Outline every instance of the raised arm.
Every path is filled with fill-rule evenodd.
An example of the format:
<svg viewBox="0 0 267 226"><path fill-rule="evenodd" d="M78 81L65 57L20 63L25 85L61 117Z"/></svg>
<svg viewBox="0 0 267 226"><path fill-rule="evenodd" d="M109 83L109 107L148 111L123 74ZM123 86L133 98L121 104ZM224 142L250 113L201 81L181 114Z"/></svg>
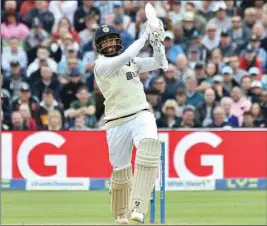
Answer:
<svg viewBox="0 0 267 226"><path fill-rule="evenodd" d="M142 73L144 72L156 70L160 68L164 70L165 72L168 68L168 62L166 58L164 46L160 43L161 46L158 48L154 48L153 46L153 57L142 58L136 57L135 59L137 63L139 66L139 72Z"/></svg>
<svg viewBox="0 0 267 226"><path fill-rule="evenodd" d="M101 61L101 65L96 63L95 69L95 74L102 77L106 78L113 75L117 70L126 64L131 60L136 57L136 56L144 46L148 38L149 33L145 32L144 32L141 37L137 40L131 45L121 54L117 56L107 58Z"/></svg>

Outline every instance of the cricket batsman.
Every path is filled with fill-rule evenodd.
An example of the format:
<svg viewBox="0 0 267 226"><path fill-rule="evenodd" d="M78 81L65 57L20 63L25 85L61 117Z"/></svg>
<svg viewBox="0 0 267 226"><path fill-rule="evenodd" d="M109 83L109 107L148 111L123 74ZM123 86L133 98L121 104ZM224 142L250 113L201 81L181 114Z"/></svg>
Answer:
<svg viewBox="0 0 267 226"><path fill-rule="evenodd" d="M107 25L103 25L96 31L95 38L95 44L99 56L95 63L94 73L96 82L102 93L105 99L105 126L107 139L109 150L109 157L113 170L111 178L111 213L116 219L116 224L128 224L130 219L140 223L144 221L144 216L147 212L151 193L157 177L161 151L161 144L158 139L156 122L153 114L148 111L149 106L147 101L142 82L140 81L139 74L143 72L155 70L160 68L166 71L168 66L165 54L165 49L161 42L165 37L163 26L155 29L146 24L146 29L139 39L137 40L122 53L122 42L120 34L113 26ZM153 48L153 57L143 58L136 57L147 41L149 41ZM134 175L132 175L131 159L133 144L137 148Z"/></svg>

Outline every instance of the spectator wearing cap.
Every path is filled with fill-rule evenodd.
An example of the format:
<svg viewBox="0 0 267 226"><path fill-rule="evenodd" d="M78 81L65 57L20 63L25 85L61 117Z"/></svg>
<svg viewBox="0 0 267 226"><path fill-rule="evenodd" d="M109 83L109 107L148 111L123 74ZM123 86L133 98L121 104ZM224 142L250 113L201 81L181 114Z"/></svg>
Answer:
<svg viewBox="0 0 267 226"><path fill-rule="evenodd" d="M63 85L61 90L60 93L60 98L63 104L64 108L64 109L68 109L70 107L70 103L75 100L77 99L76 94L78 90L81 86L85 86L85 82L84 84L81 80L81 73L78 67L72 67L69 74L70 80L67 84Z"/></svg>
<svg viewBox="0 0 267 226"><path fill-rule="evenodd" d="M250 109L253 118L254 120L254 126L260 128L266 128L267 126L267 122L263 117L262 110L259 103L255 102L253 104L252 102L251 111Z"/></svg>
<svg viewBox="0 0 267 226"><path fill-rule="evenodd" d="M190 44L191 47L199 48L199 50L202 46L202 41L201 43L202 39L202 35L203 37L202 33L201 33L198 31L194 31L192 35L191 41Z"/></svg>
<svg viewBox="0 0 267 226"><path fill-rule="evenodd" d="M226 89L224 86L224 80L222 75L217 75L213 77L212 82L212 88L213 88L215 92L216 98L215 98L218 103L220 101L222 97L229 96L230 94Z"/></svg>
<svg viewBox="0 0 267 226"><path fill-rule="evenodd" d="M168 99L164 104L162 109L163 115L156 121L158 128L164 128L169 129L178 128L179 126L179 120L177 116L176 117L176 113L178 110L178 106L176 101L172 99Z"/></svg>
<svg viewBox="0 0 267 226"><path fill-rule="evenodd" d="M231 21L230 17L227 16L227 7L224 1L220 1L216 2L214 7L213 10L214 14L215 12L215 17L209 20L208 23L209 24L215 24L218 29L219 33L221 30L222 29L230 29L231 25Z"/></svg>
<svg viewBox="0 0 267 226"><path fill-rule="evenodd" d="M251 87L251 100L252 104L254 102L260 102L260 98L262 90L262 85L261 81L255 80L253 82L252 80Z"/></svg>
<svg viewBox="0 0 267 226"><path fill-rule="evenodd" d="M233 116L230 112L231 106L233 102L233 100L229 97L223 97L220 102L220 106L224 109L225 113L225 119L224 121L228 123L230 125L234 127L239 127L238 120L238 119L234 114Z"/></svg>
<svg viewBox="0 0 267 226"><path fill-rule="evenodd" d="M29 28L24 24L20 21L20 17L15 8L13 8L14 7L16 7L16 1L11 1L9 2L11 3L6 3L6 6L9 5L7 11L6 10L4 15L2 15L1 16L1 37L2 39L7 40L12 37L15 37L21 41L24 41L28 35L29 33ZM12 7L11 9L10 7L10 4L12 4ZM5 17L2 18L2 16L3 16Z"/></svg>
<svg viewBox="0 0 267 226"><path fill-rule="evenodd" d="M28 130L28 128L24 123L23 118L20 112L18 111L13 111L11 117L11 121L10 130L15 131L24 130Z"/></svg>
<svg viewBox="0 0 267 226"><path fill-rule="evenodd" d="M33 73L39 69L42 64L47 64L52 70L55 74L57 71L57 64L54 59L50 58L50 53L48 49L46 47L40 46L37 50L37 56L33 62L31 63L27 69L26 74L28 78L31 77L32 73Z"/></svg>
<svg viewBox="0 0 267 226"><path fill-rule="evenodd" d="M57 24L60 19L64 17L67 17L72 24L74 19L74 14L77 9L78 5L78 1L67 1L59 0L57 1L50 1L48 7L49 12L50 12L54 15L55 21L54 20L54 25Z"/></svg>
<svg viewBox="0 0 267 226"><path fill-rule="evenodd" d="M97 29L99 25L98 25L96 17L92 15L89 15L85 17L86 28L79 32L79 36L81 41L81 46L82 46L89 41L91 41L93 39L95 32Z"/></svg>
<svg viewBox="0 0 267 226"><path fill-rule="evenodd" d="M213 115L212 114L213 110L217 105L215 101L215 93L213 89L211 88L209 88L205 90L204 95L204 101L196 106L196 118L198 122L203 126L201 127L206 127L210 124L211 124L213 119Z"/></svg>
<svg viewBox="0 0 267 226"><path fill-rule="evenodd" d="M242 20L240 16L233 16L231 19L231 26L229 30L228 31L229 36L231 37L232 43L236 44L237 46L237 53L239 54L241 51L246 45L249 40L249 37L251 37L251 31L243 25Z"/></svg>
<svg viewBox="0 0 267 226"><path fill-rule="evenodd" d="M41 100L37 114L37 119L38 127L41 129L45 129L48 125L48 114L51 112L56 110L60 112L62 116L63 119L63 115L64 116L62 107L60 106L58 101L55 99L53 90L52 90L48 88L43 91Z"/></svg>
<svg viewBox="0 0 267 226"><path fill-rule="evenodd" d="M159 91L155 88L151 87L153 88L149 88L146 92L146 97L148 102L151 106L153 110L153 113L156 119L159 119L161 116L162 104L160 100L161 98L159 94Z"/></svg>
<svg viewBox="0 0 267 226"><path fill-rule="evenodd" d="M232 42L231 36L229 34L227 30L222 30L221 34L219 47L222 52L224 58L225 57L229 57L236 53L237 53L237 46L236 44Z"/></svg>
<svg viewBox="0 0 267 226"><path fill-rule="evenodd" d="M27 38L27 43L31 49L37 46L41 45L42 41L43 41L49 37L49 34L43 29L43 25L42 24L38 18L34 18L32 22L32 24L29 35Z"/></svg>
<svg viewBox="0 0 267 226"><path fill-rule="evenodd" d="M252 35L251 40L250 38L249 44L250 44L255 48L256 56L257 57L258 57L261 63L261 67L262 67L264 71L266 71L267 63L267 55L266 51L262 48L260 46L261 43L259 38L255 35Z"/></svg>
<svg viewBox="0 0 267 226"><path fill-rule="evenodd" d="M44 91L44 90L48 88L54 91L54 95L57 100L59 100L60 84L57 78L57 75L53 74L52 70L48 66L44 66L40 68L41 79L40 77L34 85L33 92L33 94L36 96L41 100L42 98L42 94Z"/></svg>
<svg viewBox="0 0 267 226"><path fill-rule="evenodd" d="M27 126L28 130L38 130L38 127L36 121L32 116L28 104L24 104L24 103L20 105L19 110L20 113L23 119L23 122L26 128Z"/></svg>
<svg viewBox="0 0 267 226"><path fill-rule="evenodd" d="M202 3L197 1L186 1L188 2L183 2L185 3L184 10L186 12L193 12L195 16L195 27L202 33L204 33L205 27L206 23L207 25L207 20L199 11L200 8Z"/></svg>
<svg viewBox="0 0 267 226"><path fill-rule="evenodd" d="M246 111L245 113L244 111L243 117L243 119L244 117L243 122L241 127L244 128L251 128L255 127L254 124L254 119L251 112L250 111Z"/></svg>
<svg viewBox="0 0 267 226"><path fill-rule="evenodd" d="M246 28L250 30L251 33L253 25L257 22L257 10L253 7L249 7L245 9L244 14L244 18L243 23Z"/></svg>
<svg viewBox="0 0 267 226"><path fill-rule="evenodd" d="M249 111L251 107L251 102L246 98L242 92L242 90L238 87L234 87L232 90L231 95L231 99L232 97L233 102L231 106L230 113L238 117L239 126L241 126L243 123L243 116L244 112Z"/></svg>
<svg viewBox="0 0 267 226"><path fill-rule="evenodd" d="M260 71L260 76L262 75L263 71L259 57L257 57L256 52L256 51L255 47L250 44L246 46L246 48L243 55L240 58L240 68L248 71L251 67L257 67Z"/></svg>
<svg viewBox="0 0 267 226"><path fill-rule="evenodd" d="M33 19L37 17L41 22L43 25L44 30L45 30L49 33L51 33L53 24L54 24L55 19L53 14L52 13L48 11L48 2L45 0L38 0L40 1L35 1L34 7L29 11L27 13L23 19L31 29L32 21Z"/></svg>
<svg viewBox="0 0 267 226"><path fill-rule="evenodd" d="M217 26L214 24L209 23L206 27L206 33L203 38L202 43L204 47L208 50L208 56L213 49L218 47L219 46L220 38L217 32Z"/></svg>
<svg viewBox="0 0 267 226"><path fill-rule="evenodd" d="M6 78L4 78L3 87L4 88L8 90L12 98L13 97L18 96L21 86L25 79L25 75L21 69L19 61L15 60L14 60L10 62L11 72L11 73L10 77Z"/></svg>
<svg viewBox="0 0 267 226"><path fill-rule="evenodd" d="M123 52L132 44L134 40L130 33L125 29L124 30L123 24L123 20L121 16L117 17L113 20L114 26L119 33L120 33L122 42L122 52Z"/></svg>
<svg viewBox="0 0 267 226"><path fill-rule="evenodd" d="M187 98L186 104L189 105L196 106L202 102L204 101L204 99L203 94L197 91L196 92L197 85L197 81L195 77L193 76L189 76L185 78L185 86L186 90Z"/></svg>
<svg viewBox="0 0 267 226"><path fill-rule="evenodd" d="M252 81L259 80L260 80L261 76L260 75L260 71L258 67L251 67L248 71L248 75L251 77Z"/></svg>
<svg viewBox="0 0 267 226"><path fill-rule="evenodd" d="M230 128L233 126L229 124L229 123L225 121L226 115L224 110L225 109L220 106L217 106L213 111L213 118L214 118L213 122L209 125L207 126L210 128L226 128L224 129Z"/></svg>
<svg viewBox="0 0 267 226"><path fill-rule="evenodd" d="M23 49L19 47L19 40L15 37L10 37L8 41L8 48L5 48L2 54L2 65L3 73L5 76L6 77L10 77L11 73L11 69L10 62L14 60L19 62L22 70L26 70L27 64L27 56L24 50Z"/></svg>
<svg viewBox="0 0 267 226"><path fill-rule="evenodd" d="M192 69L194 69L196 64L200 59L199 54L199 49L195 47L190 47L192 48L189 48L187 55L189 67Z"/></svg>
<svg viewBox="0 0 267 226"><path fill-rule="evenodd" d="M38 109L39 101L37 97L33 96L32 96L30 88L28 84L29 83L23 82L25 83L22 83L18 97L13 98L12 101L12 110L15 111L17 110L18 111L21 104L23 104L23 103L28 105L31 111L32 116L35 118Z"/></svg>
<svg viewBox="0 0 267 226"><path fill-rule="evenodd" d="M182 18L182 14L181 1L179 0L175 0L173 1L172 2L171 8L168 12L168 15L171 20L172 20L173 24L175 24L181 21L183 17Z"/></svg>
<svg viewBox="0 0 267 226"><path fill-rule="evenodd" d="M184 34L184 36L189 42L192 38L192 36L195 31L199 31L200 30L196 28L195 21L195 16L194 12L184 12L183 17L182 23Z"/></svg>
<svg viewBox="0 0 267 226"><path fill-rule="evenodd" d="M175 64L177 56L184 54L183 50L180 45L174 43L174 35L172 31L166 31L165 36L164 44L167 58L172 64Z"/></svg>
<svg viewBox="0 0 267 226"><path fill-rule="evenodd" d="M229 66L225 66L222 70L223 80L224 88L230 93L233 87L238 86L240 85L234 80L233 75L233 69Z"/></svg>
<svg viewBox="0 0 267 226"><path fill-rule="evenodd" d="M114 1L113 8L114 6L114 9L112 13L108 14L105 21L106 24L111 24L111 26L114 22L115 18L120 17L122 20L122 25L123 29L127 30L131 22L131 17L125 14L124 6L124 2L122 1Z"/></svg>
<svg viewBox="0 0 267 226"><path fill-rule="evenodd" d="M229 57L229 65L233 70L233 77L236 82L240 84L241 79L245 76L248 75L248 72L245 70L241 68L240 67L240 57L237 55L231 55L233 56Z"/></svg>
<svg viewBox="0 0 267 226"><path fill-rule="evenodd" d="M195 116L195 109L193 107L189 106L188 106L184 108L181 120L179 120L179 128L199 128L200 126L198 122L196 121Z"/></svg>
<svg viewBox="0 0 267 226"><path fill-rule="evenodd" d="M76 94L77 98L77 100L72 101L70 105L70 108L65 111L65 116L71 120L70 124L73 125L73 119L83 114L86 118L86 125L90 128L95 128L96 126L96 119L95 114L96 110L95 106L95 102L91 94L86 87L80 87L77 92Z"/></svg>
<svg viewBox="0 0 267 226"><path fill-rule="evenodd" d="M74 27L77 32L81 32L82 30L86 29L86 16L90 15L95 17L97 21L97 24L99 24L101 15L100 11L97 7L93 5L95 1L89 0L86 1L83 1L83 5L79 7L78 8L75 12L74 15L74 19L73 21Z"/></svg>

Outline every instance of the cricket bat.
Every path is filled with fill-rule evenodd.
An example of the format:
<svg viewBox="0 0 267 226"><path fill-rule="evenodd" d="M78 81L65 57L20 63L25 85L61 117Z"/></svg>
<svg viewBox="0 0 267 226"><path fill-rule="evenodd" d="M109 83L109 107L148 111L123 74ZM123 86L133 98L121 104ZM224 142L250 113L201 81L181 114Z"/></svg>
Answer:
<svg viewBox="0 0 267 226"><path fill-rule="evenodd" d="M151 3L147 3L145 7L145 15L146 13L147 22L151 29L151 33L156 37L153 38L157 38L161 41L164 41L165 37L165 33L163 24L161 20L157 18L156 11L152 5Z"/></svg>

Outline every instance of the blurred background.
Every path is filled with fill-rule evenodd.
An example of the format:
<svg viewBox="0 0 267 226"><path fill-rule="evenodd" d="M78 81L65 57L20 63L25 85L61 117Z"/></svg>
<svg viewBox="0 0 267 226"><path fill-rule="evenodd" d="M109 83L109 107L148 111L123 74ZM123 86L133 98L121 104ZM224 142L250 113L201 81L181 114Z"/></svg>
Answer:
<svg viewBox="0 0 267 226"><path fill-rule="evenodd" d="M97 55L94 43L94 35L97 28L104 24L110 24L120 31L124 52L143 32L146 19L144 8L147 1L43 1L2 0L1 23L1 127L4 131L1 135L1 190L9 190L1 192L2 218L4 223L15 224L79 224L83 223L106 224L115 223L109 213L109 180L112 170L110 165L104 128L104 99L95 82L94 75L94 66ZM267 154L266 128L267 124L267 0L217 1L189 1L171 0L167 1L151 1L164 25L166 32L164 44L169 65L167 72L160 70L140 74L151 112L156 116L160 141L165 144L166 220L167 224L266 224ZM148 42L138 57L153 57L153 51ZM156 197L156 221L159 222L159 197Z"/></svg>
<svg viewBox="0 0 267 226"><path fill-rule="evenodd" d="M141 74L140 77L150 105L150 110L155 114L159 128L244 128L267 128L267 122L267 22L267 5L265 0L251 1L187 1L172 0L168 1L150 1L156 9L158 17L163 21L166 32L165 46L170 68L166 72L159 70ZM2 130L86 130L103 128L104 99L95 82L93 68L97 55L93 39L96 29L103 24L111 24L118 29L122 37L123 51L143 33L146 19L144 9L145 1L38 1L3 1L1 21L1 68ZM153 52L148 43L138 56L143 57L153 56Z"/></svg>

